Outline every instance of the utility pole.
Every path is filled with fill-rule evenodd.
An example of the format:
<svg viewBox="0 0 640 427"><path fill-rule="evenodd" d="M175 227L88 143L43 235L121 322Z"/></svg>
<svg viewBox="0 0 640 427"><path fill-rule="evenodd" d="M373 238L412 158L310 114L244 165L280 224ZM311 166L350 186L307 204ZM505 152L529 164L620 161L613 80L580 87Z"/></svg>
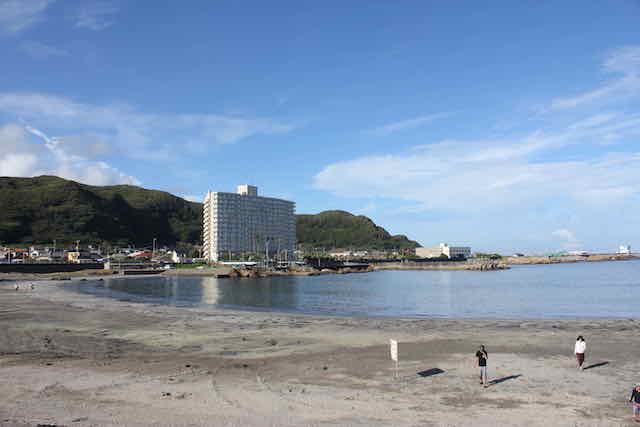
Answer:
<svg viewBox="0 0 640 427"><path fill-rule="evenodd" d="M269 249L268 251L269 245L269 239L267 236L265 239L265 252L266 258L265 263L266 261L266 266L268 266L269 260Z"/></svg>

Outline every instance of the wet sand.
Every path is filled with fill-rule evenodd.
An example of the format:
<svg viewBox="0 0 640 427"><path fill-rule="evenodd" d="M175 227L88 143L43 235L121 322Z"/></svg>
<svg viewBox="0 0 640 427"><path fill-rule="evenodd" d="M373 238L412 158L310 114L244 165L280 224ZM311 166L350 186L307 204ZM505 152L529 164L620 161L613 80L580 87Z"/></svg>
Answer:
<svg viewBox="0 0 640 427"><path fill-rule="evenodd" d="M510 425L543 426L610 426L633 425L628 397L633 384L640 381L640 319L511 320L350 318L175 307L117 301L67 291L59 281L38 281L35 290L14 291L14 281L0 281L0 426L24 426L42 424L77 426L217 425L222 426L323 426L327 425L386 426L487 426ZM486 389L479 385L473 354L479 344L485 344L489 353L489 377L494 382ZM588 345L585 371L576 370L572 347L578 333L584 335ZM400 368L397 380L389 355L388 338L399 340Z"/></svg>

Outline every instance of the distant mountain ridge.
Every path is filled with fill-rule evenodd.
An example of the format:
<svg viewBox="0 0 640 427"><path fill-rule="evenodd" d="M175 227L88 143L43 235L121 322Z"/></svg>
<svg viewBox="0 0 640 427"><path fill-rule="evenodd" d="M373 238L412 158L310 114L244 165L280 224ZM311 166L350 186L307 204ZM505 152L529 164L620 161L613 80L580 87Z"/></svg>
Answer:
<svg viewBox="0 0 640 427"><path fill-rule="evenodd" d="M178 243L199 244L201 240L202 224L202 204L189 201L165 192L128 185L106 186L91 186L53 176L40 176L32 178L0 177L0 243L50 243L56 240L62 244L79 240L85 243L108 243L119 245L150 246L154 238L162 245L173 245ZM420 245L402 236L392 236L365 216L355 216L345 211L328 211L315 215L297 215L297 231L299 243L312 247L331 247L383 249L416 247Z"/></svg>

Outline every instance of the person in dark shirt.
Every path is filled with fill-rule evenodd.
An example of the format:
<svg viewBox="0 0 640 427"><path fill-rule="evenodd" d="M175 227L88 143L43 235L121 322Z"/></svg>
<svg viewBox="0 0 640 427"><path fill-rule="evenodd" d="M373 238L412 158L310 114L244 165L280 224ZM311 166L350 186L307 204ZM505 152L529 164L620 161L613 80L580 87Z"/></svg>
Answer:
<svg viewBox="0 0 640 427"><path fill-rule="evenodd" d="M484 387L488 387L487 378L487 364L488 354L484 346L485 345L481 345L479 349L475 355L478 362L478 366L480 370L480 382Z"/></svg>
<svg viewBox="0 0 640 427"><path fill-rule="evenodd" d="M637 385L632 391L631 398L630 396L629 402L632 402L633 408L633 417L635 421L640 421L640 385Z"/></svg>

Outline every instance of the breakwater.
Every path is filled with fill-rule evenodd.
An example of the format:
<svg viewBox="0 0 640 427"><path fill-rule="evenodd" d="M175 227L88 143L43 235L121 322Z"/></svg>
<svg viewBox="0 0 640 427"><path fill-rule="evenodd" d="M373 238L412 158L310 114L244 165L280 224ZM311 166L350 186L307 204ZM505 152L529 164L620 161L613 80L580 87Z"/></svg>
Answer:
<svg viewBox="0 0 640 427"><path fill-rule="evenodd" d="M555 256L513 256L503 257L500 261L506 264L515 265L540 264L575 263L578 262L590 262L613 261L620 261L638 259L638 255L628 254L591 254L589 255L577 255Z"/></svg>
<svg viewBox="0 0 640 427"><path fill-rule="evenodd" d="M493 260L467 260L465 261L423 262L415 262L411 261L396 263L385 263L373 264L372 267L375 270L456 270L479 271L483 271L504 270L510 267L504 263Z"/></svg>

